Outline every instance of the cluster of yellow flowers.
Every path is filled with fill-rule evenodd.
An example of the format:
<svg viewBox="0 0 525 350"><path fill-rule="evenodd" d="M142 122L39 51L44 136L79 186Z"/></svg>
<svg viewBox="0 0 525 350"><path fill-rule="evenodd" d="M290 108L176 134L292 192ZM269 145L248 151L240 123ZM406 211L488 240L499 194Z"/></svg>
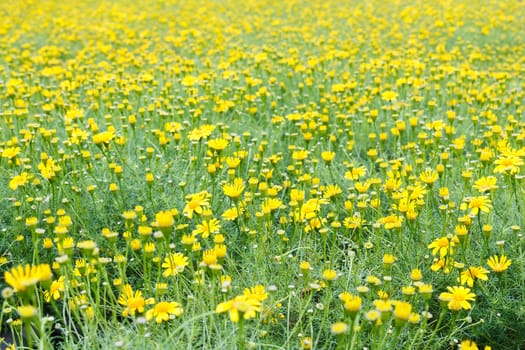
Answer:
<svg viewBox="0 0 525 350"><path fill-rule="evenodd" d="M207 322L205 328L168 337L168 341L192 341L200 335L211 349L234 328L245 337L244 321L252 320L254 345L264 337L287 348L297 338L302 348L361 347L395 347L398 340L408 347L442 347L455 336L456 320L463 316L485 325L475 307L494 308L501 298L487 299L496 294L521 298L518 267L523 264L521 227L524 223L525 109L524 29L525 3L514 1L359 1L345 4L334 0L160 1L62 2L17 0L0 4L5 17L0 26L0 174L0 268L4 276L0 325L20 335L18 346L52 345L51 328L68 329L55 338L68 342L118 323L144 331L152 341L162 344L164 322L190 328L193 321ZM480 344L492 342L474 327L461 325ZM476 342L465 339L460 348L477 348ZM436 337L444 328L451 335ZM232 323L218 314L227 312Z"/></svg>

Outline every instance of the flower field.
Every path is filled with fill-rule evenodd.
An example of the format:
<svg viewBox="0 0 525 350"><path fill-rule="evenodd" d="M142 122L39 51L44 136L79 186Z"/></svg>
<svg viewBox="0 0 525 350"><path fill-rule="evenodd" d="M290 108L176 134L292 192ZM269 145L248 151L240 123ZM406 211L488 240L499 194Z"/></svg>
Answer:
<svg viewBox="0 0 525 350"><path fill-rule="evenodd" d="M525 1L326 0L82 1L16 0L1 2L0 49L0 349L524 349L525 340Z"/></svg>

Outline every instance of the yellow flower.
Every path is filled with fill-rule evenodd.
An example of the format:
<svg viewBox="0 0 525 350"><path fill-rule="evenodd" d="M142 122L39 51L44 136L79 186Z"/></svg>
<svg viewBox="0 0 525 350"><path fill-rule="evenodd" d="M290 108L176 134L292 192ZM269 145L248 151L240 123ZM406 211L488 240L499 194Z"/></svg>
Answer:
<svg viewBox="0 0 525 350"><path fill-rule="evenodd" d="M430 299L433 291L433 286L430 284L421 284L418 286L418 290L421 295L422 295L423 299L428 300Z"/></svg>
<svg viewBox="0 0 525 350"><path fill-rule="evenodd" d="M296 206L304 201L305 196L305 192L302 190L296 189L292 189L290 192L290 206Z"/></svg>
<svg viewBox="0 0 525 350"><path fill-rule="evenodd" d="M477 196L466 199L467 202L468 200L468 208L471 209L471 214L476 215L481 211L487 213L489 213L492 208L491 202L488 196Z"/></svg>
<svg viewBox="0 0 525 350"><path fill-rule="evenodd" d="M239 216L239 211L237 207L235 207L225 210L222 216L223 219L228 221L232 221L236 220ZM243 208L241 206L240 210L242 214L243 211Z"/></svg>
<svg viewBox="0 0 525 350"><path fill-rule="evenodd" d="M467 269L461 273L459 280L461 284L465 284L466 283L469 287L473 287L474 281L477 279L485 281L489 279L487 275L489 271L482 267L478 267L472 266Z"/></svg>
<svg viewBox="0 0 525 350"><path fill-rule="evenodd" d="M20 147L11 147L1 150L4 152L0 152L2 158L12 159L14 158L20 153L21 149Z"/></svg>
<svg viewBox="0 0 525 350"><path fill-rule="evenodd" d="M313 342L311 338L309 337L304 337L300 339L300 345L303 350L308 350L312 349L312 344Z"/></svg>
<svg viewBox="0 0 525 350"><path fill-rule="evenodd" d="M343 305L345 312L349 313L349 314L354 317L358 314L356 313L361 309L362 303L362 298L357 295L353 295L349 293L348 294L341 297L340 295L340 297L344 304Z"/></svg>
<svg viewBox="0 0 525 350"><path fill-rule="evenodd" d="M365 313L365 318L370 322L375 323L375 325L379 326L382 324L381 317L381 312L378 312L380 311L373 309L375 310L371 310Z"/></svg>
<svg viewBox="0 0 525 350"><path fill-rule="evenodd" d="M16 309L19 315L22 320L28 321L35 317L37 313L38 309L31 305L23 305L25 306L20 306Z"/></svg>
<svg viewBox="0 0 525 350"><path fill-rule="evenodd" d="M462 350L478 350L478 346L477 345L474 341L468 340L463 340L460 345L459 349Z"/></svg>
<svg viewBox="0 0 525 350"><path fill-rule="evenodd" d="M268 214L280 208L283 204L279 199L275 198L266 198L261 205L262 212L265 214Z"/></svg>
<svg viewBox="0 0 525 350"><path fill-rule="evenodd" d="M434 183L439 178L439 174L437 172L430 169L426 169L423 173L420 174L420 179L428 185L430 185Z"/></svg>
<svg viewBox="0 0 525 350"><path fill-rule="evenodd" d="M217 264L218 260L217 256L214 249L210 249L208 250L204 250L202 256L203 254L203 258L202 263L207 266Z"/></svg>
<svg viewBox="0 0 525 350"><path fill-rule="evenodd" d="M376 276L372 275L368 276L367 275L366 282L374 286L378 286L382 284L381 279Z"/></svg>
<svg viewBox="0 0 525 350"><path fill-rule="evenodd" d="M54 159L48 158L44 164L44 162L40 162L38 166L38 170L39 169L42 176L47 179L50 180L54 179L56 177L56 173L60 171L61 167L55 163Z"/></svg>
<svg viewBox="0 0 525 350"><path fill-rule="evenodd" d="M524 164L523 160L518 157L514 156L504 156L497 159L494 163L496 166L494 169L494 173L506 173L515 174L520 171L520 167Z"/></svg>
<svg viewBox="0 0 525 350"><path fill-rule="evenodd" d="M377 224L382 225L383 225L385 229L389 230L399 228L401 228L403 221L403 217L395 215L390 215L388 216L379 218L377 221Z"/></svg>
<svg viewBox="0 0 525 350"><path fill-rule="evenodd" d="M144 312L145 302L141 291L137 291L133 292L131 285L127 284L123 288L123 290L119 297L118 303L126 308L124 310L121 314L125 317L129 316L127 315L135 316L135 312L140 314Z"/></svg>
<svg viewBox="0 0 525 350"><path fill-rule="evenodd" d="M433 241L433 242L428 245L428 249L432 249L432 255L436 256L435 255L439 252L439 256L442 257L446 256L447 254L451 254L453 251L452 247L453 248L455 244L453 240L450 240L446 237L442 237Z"/></svg>
<svg viewBox="0 0 525 350"><path fill-rule="evenodd" d="M464 225L456 225L454 231L455 234L461 242L465 242L468 232L468 228Z"/></svg>
<svg viewBox="0 0 525 350"><path fill-rule="evenodd" d="M349 328L348 324L347 324L343 322L337 322L331 325L331 333L334 335L341 335L348 332Z"/></svg>
<svg viewBox="0 0 525 350"><path fill-rule="evenodd" d="M15 292L23 292L35 285L39 282L49 281L52 277L51 269L49 264L31 265L28 264L24 266L18 266L13 268L9 271L4 272L4 278L6 283L13 288Z"/></svg>
<svg viewBox="0 0 525 350"><path fill-rule="evenodd" d="M43 239L42 244L44 249L49 249L53 248L53 240L51 238L47 237Z"/></svg>
<svg viewBox="0 0 525 350"><path fill-rule="evenodd" d="M386 91L381 94L381 98L386 101L393 101L397 100L398 94L398 93L394 91L389 90L387 91Z"/></svg>
<svg viewBox="0 0 525 350"><path fill-rule="evenodd" d="M384 254L382 261L385 266L390 267L397 259L394 255L390 254Z"/></svg>
<svg viewBox="0 0 525 350"><path fill-rule="evenodd" d="M354 184L354 188L361 194L367 192L371 185L371 183L370 181L366 181L364 182L357 182Z"/></svg>
<svg viewBox="0 0 525 350"><path fill-rule="evenodd" d="M323 197L327 199L329 199L333 197L337 197L342 193L342 189L336 184L330 184L332 185L327 185L324 190Z"/></svg>
<svg viewBox="0 0 525 350"><path fill-rule="evenodd" d="M497 178L493 176L486 176L488 177L483 177L477 180L473 186L473 188L477 189L479 192L483 193L497 188L499 187L495 184L497 183Z"/></svg>
<svg viewBox="0 0 525 350"><path fill-rule="evenodd" d="M142 225L137 228L138 235L139 234L142 239L145 239L151 236L153 231L152 227L148 226L144 226Z"/></svg>
<svg viewBox="0 0 525 350"><path fill-rule="evenodd" d="M199 214L199 215L203 213L204 208L208 207L209 203L209 199L211 196L207 191L203 191L195 194L191 194L186 197L187 201L185 208L183 210L183 214L190 219L192 218L194 213Z"/></svg>
<svg viewBox="0 0 525 350"><path fill-rule="evenodd" d="M167 210L168 211L161 211L155 214L155 221L153 225L154 226L159 228L160 229L168 229L172 227L174 223L174 221L173 216L171 211Z"/></svg>
<svg viewBox="0 0 525 350"><path fill-rule="evenodd" d="M378 311L383 314L387 314L392 311L392 302L388 300L380 299L376 300L374 300L373 303L377 311Z"/></svg>
<svg viewBox="0 0 525 350"><path fill-rule="evenodd" d="M242 294L248 298L251 298L257 300L261 302L267 299L268 295L265 290L265 287L262 285L257 285L251 288L246 288Z"/></svg>
<svg viewBox="0 0 525 350"><path fill-rule="evenodd" d="M10 189L14 191L19 187L24 186L30 179L31 178L29 174L25 172L24 172L19 175L16 175L10 180L9 185Z"/></svg>
<svg viewBox="0 0 525 350"><path fill-rule="evenodd" d="M127 210L123 212L122 217L127 221L131 221L135 219L136 219L137 215L138 214L134 211L136 210Z"/></svg>
<svg viewBox="0 0 525 350"><path fill-rule="evenodd" d="M297 150L292 153L292 159L299 161L301 161L307 158L309 154L310 153L306 150Z"/></svg>
<svg viewBox="0 0 525 350"><path fill-rule="evenodd" d="M228 157L225 159L226 165L227 165L229 169L233 169L237 168L240 164L241 163L241 159L237 157Z"/></svg>
<svg viewBox="0 0 525 350"><path fill-rule="evenodd" d="M44 292L44 297L47 302L50 302L51 299L56 300L58 300L61 296L61 292L62 294L65 290L65 278L64 276L60 276L58 280L52 282L48 290Z"/></svg>
<svg viewBox="0 0 525 350"><path fill-rule="evenodd" d="M409 314L408 322L411 324L415 324L419 323L421 318L419 314L413 312Z"/></svg>
<svg viewBox="0 0 525 350"><path fill-rule="evenodd" d="M311 269L311 264L307 261L301 261L299 265L299 268L304 277L307 278Z"/></svg>
<svg viewBox="0 0 525 350"><path fill-rule="evenodd" d="M512 260L507 258L504 254L500 256L494 255L487 260L487 264L494 272L499 273L506 271L510 266L512 262Z"/></svg>
<svg viewBox="0 0 525 350"><path fill-rule="evenodd" d="M234 179L233 183L227 183L223 185L223 190L224 194L234 200L237 200L240 196L244 190L245 188L243 181L241 178L238 178Z"/></svg>
<svg viewBox="0 0 525 350"><path fill-rule="evenodd" d="M416 268L417 269L412 269L411 274L410 276L411 280L415 281L419 281L423 278L421 270Z"/></svg>
<svg viewBox="0 0 525 350"><path fill-rule="evenodd" d="M93 140L94 144L98 146L101 145L106 145L106 147L109 143L115 136L114 132L110 131L103 131L105 132L98 133L93 135Z"/></svg>
<svg viewBox="0 0 525 350"><path fill-rule="evenodd" d="M218 304L215 311L216 313L220 313L229 312L229 317L232 322L237 323L241 317L245 320L247 320L255 317L257 312L261 312L261 301L254 298L249 297L243 294L236 297L228 301Z"/></svg>
<svg viewBox="0 0 525 350"><path fill-rule="evenodd" d="M196 235L201 234L203 238L208 238L211 234L219 232L219 231L221 227L220 223L218 219L213 218L208 220L203 220L201 223L196 225L196 229L192 231L192 235Z"/></svg>
<svg viewBox="0 0 525 350"><path fill-rule="evenodd" d="M165 277L175 276L184 271L185 268L188 264L188 258L181 253L173 253L164 259L162 266L165 270L162 275Z"/></svg>
<svg viewBox="0 0 525 350"><path fill-rule="evenodd" d="M457 311L463 309L467 310L471 309L470 301L474 301L476 296L470 289L462 286L449 286L447 288L448 292L441 293L439 297L441 301L447 303L448 310Z"/></svg>
<svg viewBox="0 0 525 350"><path fill-rule="evenodd" d="M229 144L228 140L221 138L217 139L212 139L208 141L208 147L218 152L220 152L225 149L228 145Z"/></svg>
<svg viewBox="0 0 525 350"><path fill-rule="evenodd" d="M97 250L97 243L92 240L84 240L79 242L78 242L76 246L85 253L88 254L93 251Z"/></svg>
<svg viewBox="0 0 525 350"><path fill-rule="evenodd" d="M326 163L330 163L334 158L336 154L334 153L336 152L329 151L325 151L321 153L321 157Z"/></svg>
<svg viewBox="0 0 525 350"><path fill-rule="evenodd" d="M146 318L148 321L155 318L156 323L161 323L182 315L183 311L181 304L176 302L171 302L163 301L156 304L153 309L146 311Z"/></svg>
<svg viewBox="0 0 525 350"><path fill-rule="evenodd" d="M144 252L147 257L151 257L156 250L156 248L155 243L151 242L146 242L143 247Z"/></svg>
<svg viewBox="0 0 525 350"><path fill-rule="evenodd" d="M401 290L402 294L405 296L410 296L415 294L416 290L416 288L414 286L410 285L408 286L403 286Z"/></svg>
<svg viewBox="0 0 525 350"><path fill-rule="evenodd" d="M330 282L334 281L337 277L337 271L336 271L332 269L327 269L325 270L324 270L322 275L323 279L329 282Z"/></svg>
<svg viewBox="0 0 525 350"><path fill-rule="evenodd" d="M409 318L412 311L412 306L410 303L402 301L397 301L395 304L394 312L394 316L396 319L396 321L406 322Z"/></svg>

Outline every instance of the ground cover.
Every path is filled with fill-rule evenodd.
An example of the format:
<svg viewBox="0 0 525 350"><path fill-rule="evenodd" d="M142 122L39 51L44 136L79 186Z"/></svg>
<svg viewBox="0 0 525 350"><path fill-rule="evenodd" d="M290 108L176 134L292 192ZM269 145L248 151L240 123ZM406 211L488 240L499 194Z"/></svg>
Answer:
<svg viewBox="0 0 525 350"><path fill-rule="evenodd" d="M0 45L0 284L1 293L0 326L3 346L12 348L247 349L522 349L525 345L524 165L525 149L525 3L517 1L271 1L25 1L1 2Z"/></svg>

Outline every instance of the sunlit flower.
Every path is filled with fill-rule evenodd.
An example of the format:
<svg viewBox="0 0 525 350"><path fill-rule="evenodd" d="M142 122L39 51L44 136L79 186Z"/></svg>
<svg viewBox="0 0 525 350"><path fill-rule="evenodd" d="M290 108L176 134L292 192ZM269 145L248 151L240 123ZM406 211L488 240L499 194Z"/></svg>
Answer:
<svg viewBox="0 0 525 350"><path fill-rule="evenodd" d="M470 340L463 340L460 345L459 348L461 350L478 350L478 346L477 345L474 341Z"/></svg>
<svg viewBox="0 0 525 350"><path fill-rule="evenodd" d="M488 196L477 196L475 197L470 197L468 200L468 208L471 209L471 214L476 215L480 212L489 213L492 208L492 205L490 200Z"/></svg>
<svg viewBox="0 0 525 350"><path fill-rule="evenodd" d="M13 268L9 271L4 272L4 278L6 283L13 288L16 293L23 292L35 285L39 282L47 281L51 279L52 275L50 267L48 264L34 265L30 265L28 264L24 266L19 265L19 266Z"/></svg>
<svg viewBox="0 0 525 350"><path fill-rule="evenodd" d="M116 137L115 136L114 132L110 131L105 131L93 135L93 143L98 146L99 145L105 145L105 146L109 145L110 141L114 139Z"/></svg>
<svg viewBox="0 0 525 350"><path fill-rule="evenodd" d="M473 188L477 189L480 193L483 193L498 188L497 183L497 178L493 176L486 176L488 177L483 177L479 179L474 183Z"/></svg>
<svg viewBox="0 0 525 350"><path fill-rule="evenodd" d="M14 191L19 187L23 186L28 183L31 178L31 177L28 173L24 172L19 175L16 175L10 180L9 185L10 189Z"/></svg>
<svg viewBox="0 0 525 350"><path fill-rule="evenodd" d="M227 183L223 185L223 190L225 195L235 200L239 198L245 188L243 181L241 178L237 178L232 182L234 183Z"/></svg>
<svg viewBox="0 0 525 350"><path fill-rule="evenodd" d="M395 304L394 313L394 317L395 317L397 321L406 322L409 318L412 311L412 306L410 303L402 301L397 301Z"/></svg>
<svg viewBox="0 0 525 350"><path fill-rule="evenodd" d="M187 198L187 202L185 207L183 210L184 215L191 219L194 213L201 215L203 211L209 204L209 193L205 191L194 194L188 195Z"/></svg>
<svg viewBox="0 0 525 350"><path fill-rule="evenodd" d="M488 280L488 275L489 271L482 267L478 267L472 266L462 272L459 280L462 285L466 284L470 287L473 287L474 281L479 279L484 281Z"/></svg>
<svg viewBox="0 0 525 350"><path fill-rule="evenodd" d="M166 277L175 276L184 271L185 267L189 264L188 258L181 253L172 253L167 256L162 264L162 268L164 268L163 276Z"/></svg>
<svg viewBox="0 0 525 350"><path fill-rule="evenodd" d="M441 301L447 303L447 308L454 311L458 311L462 309L468 310L472 308L470 302L475 300L476 296L470 289L461 286L447 287L448 292L441 293L439 297Z"/></svg>
<svg viewBox="0 0 525 350"><path fill-rule="evenodd" d="M228 301L218 304L216 308L216 313L221 313L228 312L231 322L237 323L240 317L246 320L256 317L256 313L261 311L261 301L254 298L251 298L243 294L236 297Z"/></svg>
<svg viewBox="0 0 525 350"><path fill-rule="evenodd" d="M353 295L349 293L348 294L341 296L340 297L343 303L344 311L355 317L356 313L361 309L362 303L362 298L357 295Z"/></svg>
<svg viewBox="0 0 525 350"><path fill-rule="evenodd" d="M253 287L244 289L244 291L243 295L247 297L247 298L251 298L259 301L263 301L267 299L268 298L268 294L265 289L264 286L259 284Z"/></svg>
<svg viewBox="0 0 525 350"><path fill-rule="evenodd" d="M343 322L337 322L331 325L331 333L334 335L340 335L348 332L349 328L348 324L347 324Z"/></svg>
<svg viewBox="0 0 525 350"><path fill-rule="evenodd" d="M146 312L146 318L148 321L154 318L156 323L160 323L168 321L173 318L178 317L183 314L183 309L180 303L174 302L162 301L154 305L154 307Z"/></svg>
<svg viewBox="0 0 525 350"><path fill-rule="evenodd" d="M439 252L439 256L442 257L446 256L447 254L451 254L453 251L453 247L455 246L455 242L446 237L442 237L435 240L431 243L428 246L429 249L432 249L432 255L436 256Z"/></svg>
<svg viewBox="0 0 525 350"><path fill-rule="evenodd" d="M44 292L44 297L47 302L51 302L51 299L56 300L60 299L60 298L62 294L65 290L65 276L60 276L58 280L52 282L49 288L49 289Z"/></svg>
<svg viewBox="0 0 525 350"><path fill-rule="evenodd" d="M204 220L199 224L197 224L195 230L191 231L193 235L200 235L204 238L208 238L211 234L219 232L219 231L221 227L219 220L214 218L212 218L208 220Z"/></svg>
<svg viewBox="0 0 525 350"><path fill-rule="evenodd" d="M517 157L513 156L503 156L494 161L494 163L496 166L494 169L494 173L504 173L515 174L520 171L520 167L524 164L523 160Z"/></svg>
<svg viewBox="0 0 525 350"><path fill-rule="evenodd" d="M327 151L325 151L321 153L321 157L326 163L330 163L334 158L335 156L335 152Z"/></svg>
<svg viewBox="0 0 525 350"><path fill-rule="evenodd" d="M121 312L124 317L128 316L135 316L136 313L141 314L144 312L144 308L146 303L141 291L133 291L131 285L127 284L123 288L118 300L119 304L126 308Z"/></svg>
<svg viewBox="0 0 525 350"><path fill-rule="evenodd" d="M24 305L22 306L17 307L17 311L21 319L25 321L29 321L34 318L37 314L39 310L35 307L31 305Z"/></svg>
<svg viewBox="0 0 525 350"><path fill-rule="evenodd" d="M159 228L160 229L167 229L171 228L174 224L174 220L171 211L161 211L157 213L156 212L154 226Z"/></svg>
<svg viewBox="0 0 525 350"><path fill-rule="evenodd" d="M434 183L439 178L439 174L437 172L430 169L426 169L423 173L420 174L420 179L428 185L430 185Z"/></svg>
<svg viewBox="0 0 525 350"><path fill-rule="evenodd" d="M497 256L499 255L495 255L491 257L487 260L487 264L494 272L499 273L506 271L510 266L512 264L512 260L507 258L505 255Z"/></svg>
<svg viewBox="0 0 525 350"><path fill-rule="evenodd" d="M212 139L208 141L208 147L214 150L219 152L223 150L228 146L229 142L228 140L221 138L217 139Z"/></svg>

